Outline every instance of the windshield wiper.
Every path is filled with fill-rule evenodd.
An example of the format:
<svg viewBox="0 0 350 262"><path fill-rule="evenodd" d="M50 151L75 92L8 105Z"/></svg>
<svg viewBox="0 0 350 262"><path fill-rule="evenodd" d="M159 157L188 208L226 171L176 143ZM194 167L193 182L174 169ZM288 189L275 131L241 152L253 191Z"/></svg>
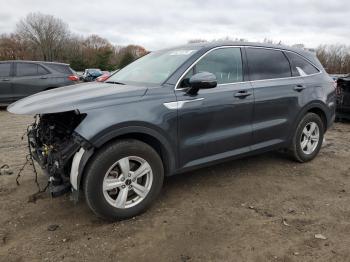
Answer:
<svg viewBox="0 0 350 262"><path fill-rule="evenodd" d="M117 84L121 85L125 85L125 83L114 81L105 81L105 83Z"/></svg>

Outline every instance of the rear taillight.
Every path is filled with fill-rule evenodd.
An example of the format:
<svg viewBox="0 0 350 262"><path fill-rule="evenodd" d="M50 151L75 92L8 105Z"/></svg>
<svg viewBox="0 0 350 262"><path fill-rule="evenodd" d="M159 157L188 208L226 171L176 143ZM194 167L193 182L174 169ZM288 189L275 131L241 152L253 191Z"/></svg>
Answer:
<svg viewBox="0 0 350 262"><path fill-rule="evenodd" d="M72 81L79 81L79 77L75 75L71 75L67 77L69 78L68 79Z"/></svg>
<svg viewBox="0 0 350 262"><path fill-rule="evenodd" d="M103 76L105 75L99 77L95 80L98 82L103 82L107 80L110 76L109 75Z"/></svg>

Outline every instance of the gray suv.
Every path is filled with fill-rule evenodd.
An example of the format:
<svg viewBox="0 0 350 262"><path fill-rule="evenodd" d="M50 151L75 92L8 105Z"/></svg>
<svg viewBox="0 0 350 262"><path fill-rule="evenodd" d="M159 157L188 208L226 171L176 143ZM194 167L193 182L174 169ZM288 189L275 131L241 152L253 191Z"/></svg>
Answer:
<svg viewBox="0 0 350 262"><path fill-rule="evenodd" d="M107 219L122 219L132 217L146 210L160 192L164 177L225 161L277 149L286 149L297 162L311 161L320 151L325 131L333 124L335 113L335 90L333 81L313 54L303 50L280 46L250 43L227 42L189 45L153 52L137 60L113 75L105 83L87 83L43 92L19 101L8 107L9 112L20 114L37 114L36 121L28 130L28 138L31 154L49 177L51 194L57 196L71 189L76 200L82 190L88 205L98 215Z"/></svg>
<svg viewBox="0 0 350 262"><path fill-rule="evenodd" d="M0 61L0 106L6 105L25 97L42 91L76 83L80 79L70 67L68 64L49 62L27 61L16 60L14 61Z"/></svg>

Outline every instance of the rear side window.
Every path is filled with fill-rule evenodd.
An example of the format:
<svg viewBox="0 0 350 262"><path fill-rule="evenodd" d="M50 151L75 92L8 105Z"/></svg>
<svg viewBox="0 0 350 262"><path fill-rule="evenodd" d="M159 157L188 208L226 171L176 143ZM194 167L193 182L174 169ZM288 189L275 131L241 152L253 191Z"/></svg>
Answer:
<svg viewBox="0 0 350 262"><path fill-rule="evenodd" d="M11 67L11 63L0 63L0 77L9 77L10 75Z"/></svg>
<svg viewBox="0 0 350 262"><path fill-rule="evenodd" d="M258 48L246 48L247 53L248 63L249 67L250 79L254 80L273 79L290 77L292 76L289 62L286 57L282 52L278 50Z"/></svg>
<svg viewBox="0 0 350 262"><path fill-rule="evenodd" d="M48 71L41 66L37 64L33 63L17 63L16 71L16 75L19 76L36 76L48 74Z"/></svg>
<svg viewBox="0 0 350 262"><path fill-rule="evenodd" d="M291 62L293 76L302 76L314 74L319 72L319 70L305 59L298 55L294 53L290 52L285 52L285 53Z"/></svg>
<svg viewBox="0 0 350 262"><path fill-rule="evenodd" d="M45 64L45 65L54 70L61 73L66 74L72 74L73 72L71 68L67 65L59 64Z"/></svg>
<svg viewBox="0 0 350 262"><path fill-rule="evenodd" d="M220 48L209 53L198 62L186 75L182 83L182 87L186 87L189 86L188 82L190 77L194 74L202 72L209 72L215 75L217 79L217 83L220 84L239 82L243 81L243 76L242 63L241 52L240 48Z"/></svg>
<svg viewBox="0 0 350 262"><path fill-rule="evenodd" d="M50 73L43 67L39 65L38 66L38 74L41 75L42 75Z"/></svg>

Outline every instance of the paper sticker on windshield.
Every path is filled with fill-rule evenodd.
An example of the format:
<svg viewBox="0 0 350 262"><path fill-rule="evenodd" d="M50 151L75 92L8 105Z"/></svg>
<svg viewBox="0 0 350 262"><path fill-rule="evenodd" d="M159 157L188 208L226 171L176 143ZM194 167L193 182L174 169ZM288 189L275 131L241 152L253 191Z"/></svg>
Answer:
<svg viewBox="0 0 350 262"><path fill-rule="evenodd" d="M176 51L172 51L169 55L188 55L194 52L196 50L174 50Z"/></svg>

